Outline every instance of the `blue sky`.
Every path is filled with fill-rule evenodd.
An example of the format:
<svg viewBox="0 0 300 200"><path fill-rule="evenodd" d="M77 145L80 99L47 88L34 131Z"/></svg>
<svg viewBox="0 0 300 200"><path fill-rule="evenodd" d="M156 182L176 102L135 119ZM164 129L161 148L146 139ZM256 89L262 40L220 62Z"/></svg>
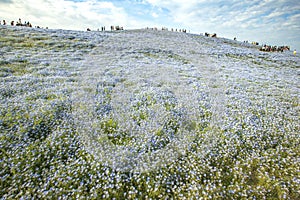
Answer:
<svg viewBox="0 0 300 200"><path fill-rule="evenodd" d="M128 29L150 27L155 27L184 28L193 33L204 33L204 32L217 33L221 37L231 38L236 37L241 41L247 40L276 45L290 45L292 49L296 49L300 52L300 0L234 0L230 1L220 0L125 0L22 0L0 0L0 17L9 21L20 18L25 21L29 21L34 25L39 25L44 27L65 29L84 30L88 27L94 30L103 26L118 25L123 26Z"/></svg>

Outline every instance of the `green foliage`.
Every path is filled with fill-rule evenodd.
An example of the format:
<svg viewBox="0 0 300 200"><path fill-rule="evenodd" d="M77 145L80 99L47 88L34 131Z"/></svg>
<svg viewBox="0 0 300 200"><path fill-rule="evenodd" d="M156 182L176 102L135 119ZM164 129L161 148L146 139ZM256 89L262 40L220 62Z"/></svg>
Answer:
<svg viewBox="0 0 300 200"><path fill-rule="evenodd" d="M29 62L28 60L16 59L18 60L16 60L12 62L2 62L2 65L0 62L0 77L4 77L6 76L13 75L18 76L23 75L30 72L29 68L32 66Z"/></svg>
<svg viewBox="0 0 300 200"><path fill-rule="evenodd" d="M143 50L139 51L139 53L141 53L146 57L147 57L158 60L161 59L170 59L179 62L183 64L189 64L190 62L190 61L182 56L179 55L171 51L165 51L153 49L149 49L145 51Z"/></svg>

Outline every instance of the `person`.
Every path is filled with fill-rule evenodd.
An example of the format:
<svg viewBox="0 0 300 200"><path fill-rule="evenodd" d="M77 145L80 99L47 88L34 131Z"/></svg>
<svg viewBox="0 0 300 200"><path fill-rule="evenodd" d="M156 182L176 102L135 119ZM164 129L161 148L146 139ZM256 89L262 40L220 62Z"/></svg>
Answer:
<svg viewBox="0 0 300 200"><path fill-rule="evenodd" d="M21 27L22 23L21 18L20 17L18 23Z"/></svg>
<svg viewBox="0 0 300 200"><path fill-rule="evenodd" d="M296 53L296 48L293 53L295 56L297 52Z"/></svg>

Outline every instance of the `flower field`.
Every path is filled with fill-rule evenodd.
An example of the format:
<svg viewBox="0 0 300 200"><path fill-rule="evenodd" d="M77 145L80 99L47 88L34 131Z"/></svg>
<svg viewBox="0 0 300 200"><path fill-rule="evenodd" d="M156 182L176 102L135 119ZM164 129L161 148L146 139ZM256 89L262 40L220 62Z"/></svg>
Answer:
<svg viewBox="0 0 300 200"><path fill-rule="evenodd" d="M110 32L88 32L0 26L0 195L1 199L300 199L300 142L299 93L300 58L291 52L275 53L260 52L252 45L222 38L210 38L198 35L174 32L147 30L134 30Z"/></svg>

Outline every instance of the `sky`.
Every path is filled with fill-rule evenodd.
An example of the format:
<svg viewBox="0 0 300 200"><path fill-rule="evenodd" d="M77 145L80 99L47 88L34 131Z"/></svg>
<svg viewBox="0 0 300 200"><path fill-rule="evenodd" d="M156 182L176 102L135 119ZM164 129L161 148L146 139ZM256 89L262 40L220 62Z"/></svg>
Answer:
<svg viewBox="0 0 300 200"><path fill-rule="evenodd" d="M126 29L132 29L150 27L165 27L177 29L185 29L191 33L199 34L207 32L210 33L217 33L218 37L223 37L231 39L235 37L240 41L259 42L260 44L281 45L286 45L291 46L291 50L297 49L300 53L300 1L297 0L196 0L110 0L0 0L0 21L4 19L8 22L13 20L17 22L20 17L24 21L29 21L35 26L48 27L52 29L85 30L89 28L93 30L101 29L104 25L108 30L112 24L122 26Z"/></svg>

